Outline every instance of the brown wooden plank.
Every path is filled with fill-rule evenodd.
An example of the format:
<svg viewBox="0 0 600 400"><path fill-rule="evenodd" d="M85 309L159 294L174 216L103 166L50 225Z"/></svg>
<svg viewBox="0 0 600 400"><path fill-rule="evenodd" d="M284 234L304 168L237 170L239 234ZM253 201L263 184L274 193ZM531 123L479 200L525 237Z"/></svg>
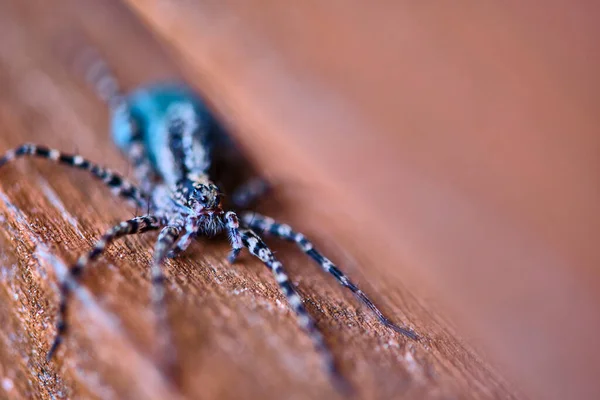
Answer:
<svg viewBox="0 0 600 400"><path fill-rule="evenodd" d="M457 324L457 329L479 347L534 398L600 398L600 346L591 346L600 327L600 285L598 240L600 229L599 115L598 110L600 47L597 3L553 0L543 6L521 1L496 2L306 1L293 3L270 0L186 1L182 2L126 0L179 56L190 80L208 92L236 128L234 132L265 171L294 189L294 197L308 192L303 209L322 210L328 219L322 226L372 274L382 274L391 287L405 285Z"/></svg>
<svg viewBox="0 0 600 400"><path fill-rule="evenodd" d="M180 258L168 262L170 320L181 359L181 386L173 386L159 371L153 352L154 337L148 300L148 265L153 236L123 240L109 251L109 256L94 267L85 280L86 289L79 293L69 316L72 326L65 347L51 364L43 361L54 331L53 325L57 304L56 276L114 222L130 217L135 211L110 196L109 191L83 173L51 165L43 161L22 160L1 169L0 192L2 280L0 284L0 369L2 394L10 398L265 398L328 398L336 394L323 376L310 343L297 326L268 271L247 255L232 267L225 262L228 244L218 241L202 241ZM305 182L282 178L274 197L262 209L276 217L298 225L357 281L397 321L407 323L425 337L421 343L410 342L380 326L370 313L292 247L275 245L333 350L361 399L398 398L513 398L514 391L454 333L452 327L414 297L408 289L375 266L373 255L383 247L343 249L330 234L331 210L316 203ZM117 1L86 1L24 2L17 0L0 2L0 103L1 151L30 140L88 156L118 170L127 171L127 165L107 136L107 110L73 72L60 48L64 36L84 34L107 55L126 88L178 73L135 20ZM243 108L225 119L230 122L240 120L250 123L253 118ZM282 172L306 166L291 157ZM228 103L228 91L210 99L216 104Z"/></svg>

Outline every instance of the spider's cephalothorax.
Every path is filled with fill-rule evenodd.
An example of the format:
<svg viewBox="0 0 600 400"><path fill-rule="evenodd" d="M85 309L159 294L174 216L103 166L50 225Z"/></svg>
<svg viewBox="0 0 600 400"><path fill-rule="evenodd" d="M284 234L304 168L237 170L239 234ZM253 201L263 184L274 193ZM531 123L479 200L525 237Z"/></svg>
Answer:
<svg viewBox="0 0 600 400"><path fill-rule="evenodd" d="M225 227L224 213L221 202L221 195L217 186L208 180L194 180L186 179L178 183L173 195L177 202L184 205L189 210L187 216L197 224L199 233L203 233L209 236L214 236L222 231Z"/></svg>
<svg viewBox="0 0 600 400"><path fill-rule="evenodd" d="M228 259L233 262L243 247L263 262L273 275L290 306L297 316L299 324L308 334L323 358L326 369L336 382L340 381L333 357L282 266L255 230L295 243L326 272L330 273L342 285L350 290L371 309L382 323L399 333L413 339L418 338L413 331L393 324L356 285L302 235L289 226L252 212L242 212L240 221L234 211L224 209L222 193L209 176L216 138L223 133L216 121L197 95L183 84L162 84L145 87L126 95L121 94L116 81L103 62L97 57L93 66L98 75L91 78L99 94L109 104L111 111L111 128L114 141L127 156L133 167L138 186L118 174L91 162L78 155L70 155L38 145L26 144L8 151L0 160L0 167L19 156L36 156L88 171L112 188L113 192L130 201L139 209L148 210L147 214L117 224L103 235L90 252L81 256L61 283L61 295L56 337L48 354L49 360L64 339L67 328L66 313L71 292L77 286L86 267L101 255L111 242L123 236L159 229L151 270L153 293L152 299L157 311L157 326L167 326L163 303L165 278L162 269L162 263L166 257L185 250L194 238L201 236L211 236L226 232L233 248ZM231 206L242 209L263 192L266 186L254 180L233 192Z"/></svg>
<svg viewBox="0 0 600 400"><path fill-rule="evenodd" d="M200 214L204 213L213 214L218 212L222 212L221 203L221 196L218 187L213 183L208 180L201 180L197 179L193 180L185 179L178 183L175 192L177 199L183 203L189 208Z"/></svg>

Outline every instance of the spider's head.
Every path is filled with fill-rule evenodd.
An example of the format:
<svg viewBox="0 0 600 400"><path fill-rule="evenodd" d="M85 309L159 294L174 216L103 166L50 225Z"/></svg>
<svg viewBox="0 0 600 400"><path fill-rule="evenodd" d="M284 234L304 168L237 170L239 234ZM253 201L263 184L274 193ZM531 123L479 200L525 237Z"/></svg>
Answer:
<svg viewBox="0 0 600 400"><path fill-rule="evenodd" d="M201 215L206 215L210 216L223 214L223 211L221 207L221 194L217 186L213 183L207 180L186 179L178 184L177 192L182 202L190 209L200 216Z"/></svg>
<svg viewBox="0 0 600 400"><path fill-rule="evenodd" d="M223 230L225 226L224 217L224 212L221 205L221 194L217 186L207 179L185 179L177 185L177 189L175 192L175 198L182 204L191 211L189 215L190 219L188 221L192 223L193 229L209 236L214 236Z"/></svg>

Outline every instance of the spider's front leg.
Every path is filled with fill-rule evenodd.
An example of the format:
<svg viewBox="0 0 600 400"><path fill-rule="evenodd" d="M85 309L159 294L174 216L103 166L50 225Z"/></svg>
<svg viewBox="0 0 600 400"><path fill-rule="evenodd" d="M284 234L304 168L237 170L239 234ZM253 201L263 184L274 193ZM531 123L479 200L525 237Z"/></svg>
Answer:
<svg viewBox="0 0 600 400"><path fill-rule="evenodd" d="M228 233L232 248L231 252L228 257L229 262L233 263L237 257L243 246L240 233L239 232L239 220L234 212L231 211L226 213L223 220ZM197 220L186 223L185 232L174 245L167 255L168 257L173 258L186 250L189 246L194 238L198 236L198 233L200 226Z"/></svg>
<svg viewBox="0 0 600 400"><path fill-rule="evenodd" d="M198 226L197 222L191 222L187 223L185 227L184 232L168 252L167 257L173 258L183 252L188 248L192 241L197 235L199 226Z"/></svg>
<svg viewBox="0 0 600 400"><path fill-rule="evenodd" d="M395 324L381 312L369 298L334 264L327 258L320 253L314 246L303 234L296 232L288 225L279 223L268 217L252 212L242 214L242 219L244 226L263 231L274 236L285 240L294 242L326 272L330 273L343 286L350 290L366 305L371 309L382 323L397 332L414 340L418 339L418 335L410 329L401 327Z"/></svg>
<svg viewBox="0 0 600 400"><path fill-rule="evenodd" d="M294 288L287 275L281 262L275 258L273 253L256 233L250 229L241 229L240 233L243 244L251 253L262 261L273 274L280 288L297 317L300 327L308 334L316 349L321 355L327 373L331 377L338 388L346 393L350 388L348 383L339 372L331 352L326 344L322 335L317 328L314 321L308 313L303 304L301 298Z"/></svg>
<svg viewBox="0 0 600 400"><path fill-rule="evenodd" d="M160 226L160 222L158 218L154 216L148 215L147 216L137 217L120 223L109 230L98 240L91 251L80 257L76 263L69 269L68 276L62 277L62 281L60 284L60 300L59 313L56 326L57 333L50 350L47 355L48 361L52 358L59 346L63 341L68 327L66 319L66 315L70 294L79 286L79 282L85 270L89 263L97 259L105 250L108 244L121 237L128 235L142 233L151 230L157 230Z"/></svg>
<svg viewBox="0 0 600 400"><path fill-rule="evenodd" d="M230 211L225 214L225 220L232 249L228 257L228 261L231 263L235 262L235 261L243 247L243 239L239 229L239 221L237 216L234 212Z"/></svg>

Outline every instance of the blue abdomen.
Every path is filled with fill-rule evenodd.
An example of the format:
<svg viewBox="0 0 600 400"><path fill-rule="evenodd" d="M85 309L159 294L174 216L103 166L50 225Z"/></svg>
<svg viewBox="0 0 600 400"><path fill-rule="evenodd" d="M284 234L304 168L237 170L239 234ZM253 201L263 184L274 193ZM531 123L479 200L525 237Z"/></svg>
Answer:
<svg viewBox="0 0 600 400"><path fill-rule="evenodd" d="M168 108L176 104L188 104L192 106L197 117L198 127L194 135L203 148L209 160L213 140L219 128L214 118L198 95L190 88L180 83L163 83L145 87L135 90L126 97L126 107L120 110L116 108L111 118L111 128L113 139L117 145L125 153L133 140L142 140L148 157L155 170L166 179L163 171L164 153L168 139L168 129L166 122L166 115ZM137 129L135 133L131 128L129 115Z"/></svg>

